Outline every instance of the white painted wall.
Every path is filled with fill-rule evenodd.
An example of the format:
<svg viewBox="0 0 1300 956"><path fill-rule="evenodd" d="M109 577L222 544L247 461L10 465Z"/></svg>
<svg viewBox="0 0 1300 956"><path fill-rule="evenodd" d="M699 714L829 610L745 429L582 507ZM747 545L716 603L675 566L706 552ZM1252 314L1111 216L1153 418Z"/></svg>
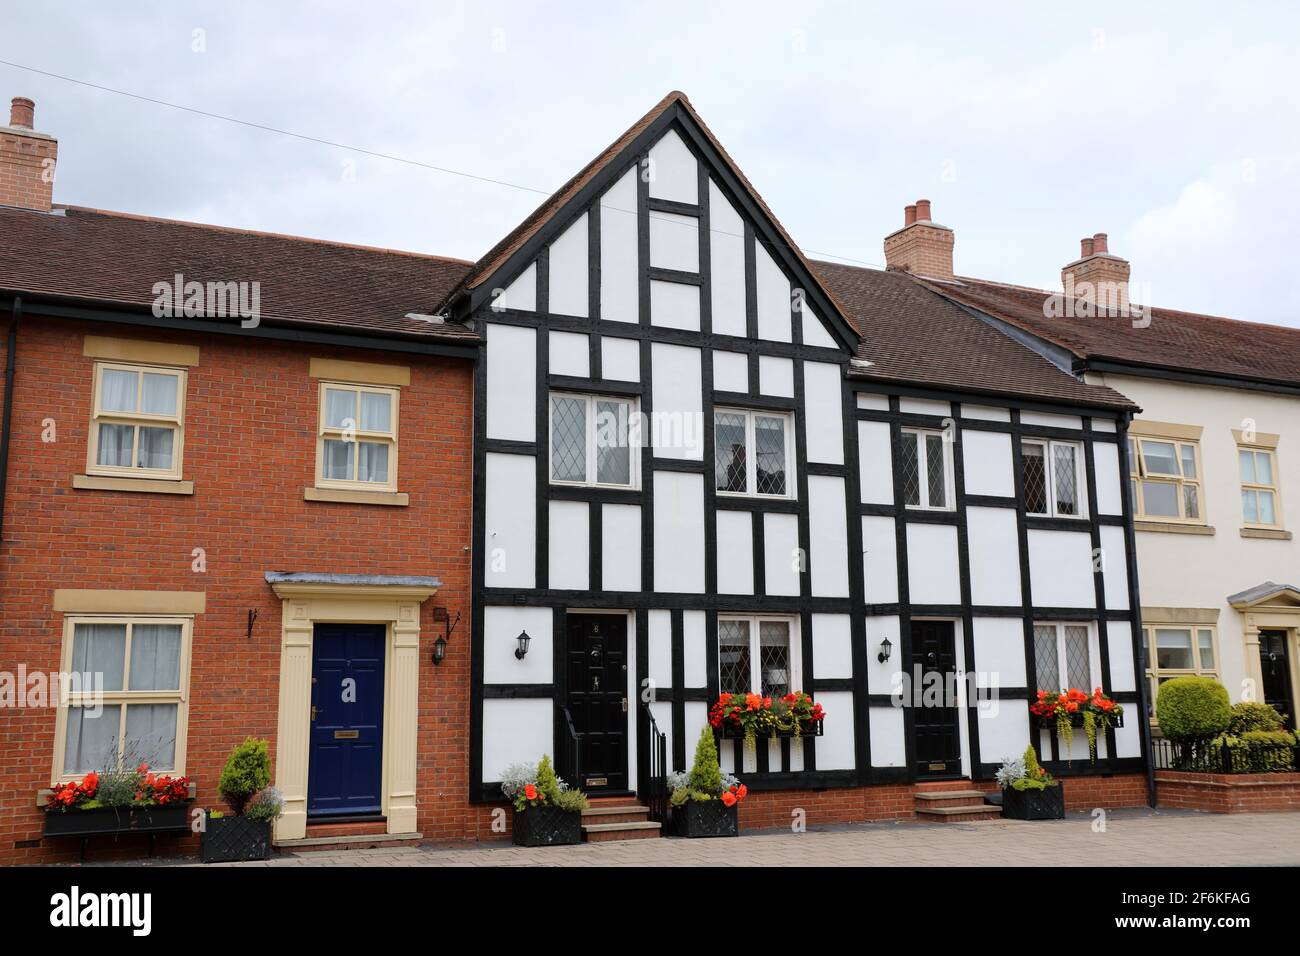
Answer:
<svg viewBox="0 0 1300 956"><path fill-rule="evenodd" d="M991 421L1010 422L1010 415L1008 409L999 407L972 405L963 404L961 410L962 417Z"/></svg>
<svg viewBox="0 0 1300 956"><path fill-rule="evenodd" d="M861 499L864 503L893 505L894 498L890 444L890 429L887 423L881 422L859 421L858 426L859 471L861 486Z"/></svg>
<svg viewBox="0 0 1300 956"><path fill-rule="evenodd" d="M552 709L554 703L549 699L492 699L483 701L483 751L480 773L482 782L499 781L504 770L514 763L529 763L536 764L542 754L554 754Z"/></svg>
<svg viewBox="0 0 1300 956"><path fill-rule="evenodd" d="M794 380L793 359L764 355L759 357L759 391L761 395L792 398L794 394Z"/></svg>
<svg viewBox="0 0 1300 956"><path fill-rule="evenodd" d="M550 245L549 256L550 264L549 311L553 314L586 317L589 312L588 279L589 272L588 237L588 217L584 212Z"/></svg>
<svg viewBox="0 0 1300 956"><path fill-rule="evenodd" d="M847 517L845 511L844 479L828 476L808 476L809 501L811 594L820 597L847 597L849 593L849 571L847 548Z"/></svg>
<svg viewBox="0 0 1300 956"><path fill-rule="evenodd" d="M484 684L550 684L553 680L553 614L549 607L487 606L484 611ZM529 653L521 660L515 657L518 635L526 630L531 639Z"/></svg>
<svg viewBox="0 0 1300 956"><path fill-rule="evenodd" d="M485 532L485 552L482 556L485 566L485 582L488 587L512 587L531 588L535 586L536 540L535 503L535 456L488 453L486 457Z"/></svg>
<svg viewBox="0 0 1300 956"><path fill-rule="evenodd" d="M494 324L487 327L486 358L486 429L489 438L525 441L533 441L535 436L536 369L536 331L530 328Z"/></svg>
<svg viewBox="0 0 1300 956"><path fill-rule="evenodd" d="M1101 526L1100 537L1104 575L1104 595L1107 608L1113 610L1127 610L1130 605L1128 589L1127 552L1124 528L1115 526Z"/></svg>
<svg viewBox="0 0 1300 956"><path fill-rule="evenodd" d="M1137 687L1134 677L1135 673L1131 624L1127 621L1109 621L1107 625L1106 633L1109 647L1109 659L1112 690L1118 692L1135 691Z"/></svg>
<svg viewBox="0 0 1300 956"><path fill-rule="evenodd" d="M1098 513L1102 515L1122 515L1124 488L1126 484L1121 477L1118 444L1104 441L1093 442Z"/></svg>
<svg viewBox="0 0 1300 956"><path fill-rule="evenodd" d="M747 356L742 353L716 350L712 352L713 370L713 386L715 390L742 393L749 393Z"/></svg>
<svg viewBox="0 0 1300 956"><path fill-rule="evenodd" d="M589 338L584 334L556 331L549 331L548 360L550 374L585 378L589 376L590 363Z"/></svg>
<svg viewBox="0 0 1300 956"><path fill-rule="evenodd" d="M966 493L972 495L1014 497L1014 482L1011 437L1006 433L964 430L962 438Z"/></svg>
<svg viewBox="0 0 1300 956"><path fill-rule="evenodd" d="M974 617L973 622L973 635L975 655L974 670L988 676L981 678L980 687L1021 687L1027 684L1025 657L1024 626L1021 618L1000 618Z"/></svg>
<svg viewBox="0 0 1300 956"><path fill-rule="evenodd" d="M869 708L871 763L873 767L901 767L906 766L904 723L904 712L901 707L883 706L873 706ZM820 767L820 746L819 744L818 759Z"/></svg>
<svg viewBox="0 0 1300 956"><path fill-rule="evenodd" d="M638 289L638 265L636 170L634 166L603 194L600 201L601 267L601 319L610 321L639 322Z"/></svg>
<svg viewBox="0 0 1300 956"><path fill-rule="evenodd" d="M1021 418L1022 425L1077 429L1082 429L1082 420L1081 416L1064 415L1031 411L1022 411Z"/></svg>
<svg viewBox="0 0 1300 956"><path fill-rule="evenodd" d="M824 723L824 735L816 742L817 769L824 770L854 769L855 763L854 728L855 724L852 692L819 692L816 696L828 715Z"/></svg>
<svg viewBox="0 0 1300 956"><path fill-rule="evenodd" d="M799 592L799 575L796 569L799 545L797 516L791 514L767 513L763 516L764 530L765 589L767 594L781 596L797 596Z"/></svg>
<svg viewBox="0 0 1300 956"><path fill-rule="evenodd" d="M628 591L639 591L641 587L641 506L604 503L602 508L602 585L605 592Z"/></svg>
<svg viewBox="0 0 1300 956"><path fill-rule="evenodd" d="M493 289L491 293L493 308L503 310L536 311L537 266L534 262L528 266L515 280L502 289Z"/></svg>
<svg viewBox="0 0 1300 956"><path fill-rule="evenodd" d="M1028 705L1026 701L1008 700L998 700L995 707L981 707L978 712L979 745L981 762L999 764L1006 758L1021 756L1031 741Z"/></svg>
<svg viewBox="0 0 1300 956"><path fill-rule="evenodd" d="M671 611L662 609L652 609L647 613L648 675L657 688L668 688L672 686L671 625ZM656 714L656 718L660 723L660 729L667 732L661 718Z"/></svg>
<svg viewBox="0 0 1300 956"><path fill-rule="evenodd" d="M686 610L683 614L683 647L684 663L683 674L686 687L694 688L703 687L707 685L706 629L707 619L704 611ZM699 722L693 725L688 718L687 727L689 735L686 739L693 743L699 732L698 728L707 719L706 715L700 717ZM687 702L688 716L692 704ZM706 708L701 702L700 707Z"/></svg>
<svg viewBox="0 0 1300 956"><path fill-rule="evenodd" d="M652 197L693 204L698 201L698 172L695 158L676 132L670 129L649 151L650 167L649 193Z"/></svg>
<svg viewBox="0 0 1300 956"><path fill-rule="evenodd" d="M652 280L650 286L651 324L661 327L695 331L700 330L700 290L698 286L666 281Z"/></svg>
<svg viewBox="0 0 1300 956"><path fill-rule="evenodd" d="M808 303L804 300L801 307L799 316L803 341L805 345L827 348L839 348L838 343L832 335L824 322Z"/></svg>
<svg viewBox="0 0 1300 956"><path fill-rule="evenodd" d="M692 216L685 216L656 211L649 211L649 224L650 258L652 267L694 273L698 273L700 268L699 249L699 218Z"/></svg>
<svg viewBox="0 0 1300 956"><path fill-rule="evenodd" d="M1030 529L1028 535L1032 602L1036 607L1059 607L1082 608L1095 606L1092 564L1091 540L1086 530L1086 524L1081 522L1082 531L1078 532Z"/></svg>
<svg viewBox="0 0 1300 956"><path fill-rule="evenodd" d="M720 594L753 594L753 521L750 511L718 510L716 514L717 536L717 587Z"/></svg>
<svg viewBox="0 0 1300 956"><path fill-rule="evenodd" d="M675 593L702 593L704 589L704 544L703 483L701 474L654 472L653 488L654 498L654 586L657 591Z"/></svg>
<svg viewBox="0 0 1300 956"><path fill-rule="evenodd" d="M895 615L869 616L865 618L865 632L867 667L867 679L868 692L873 695L894 693L895 688L893 683L894 675L899 671L901 650L899 618ZM882 641L886 638L891 642L893 655L889 661L881 663L879 657Z"/></svg>
<svg viewBox="0 0 1300 956"><path fill-rule="evenodd" d="M853 678L851 627L851 618L846 614L812 614L813 653L815 677L819 679L830 679ZM805 675L804 685L809 685L808 675Z"/></svg>
<svg viewBox="0 0 1300 956"><path fill-rule="evenodd" d="M864 559L865 601L869 604L881 604L898 602L898 574L897 547L894 518L889 516L863 516L862 521Z"/></svg>
<svg viewBox="0 0 1300 956"><path fill-rule="evenodd" d="M901 413L949 417L951 414L951 403L946 401L905 397L901 397L899 404Z"/></svg>
<svg viewBox="0 0 1300 956"><path fill-rule="evenodd" d="M601 338L601 349L602 377L607 380L638 382L640 378L640 347L637 340L606 336Z"/></svg>
<svg viewBox="0 0 1300 956"><path fill-rule="evenodd" d="M1015 509L972 507L967 509L967 523L972 602L977 605L1018 606L1022 603L1017 525L1017 517Z"/></svg>
<svg viewBox="0 0 1300 956"><path fill-rule="evenodd" d="M956 528L952 526L909 522L906 529L910 601L915 604L960 604L960 596Z"/></svg>
<svg viewBox="0 0 1300 956"><path fill-rule="evenodd" d="M842 390L842 371L838 365L806 361L803 365L805 397L805 425L807 432L807 455L810 462L844 464L844 432Z"/></svg>
<svg viewBox="0 0 1300 956"><path fill-rule="evenodd" d="M746 335L746 307L744 273L744 226L742 218L714 183L710 180L709 189L711 297L712 303L712 329L717 334L741 336Z"/></svg>
<svg viewBox="0 0 1300 956"><path fill-rule="evenodd" d="M567 590L586 590L589 585L589 528L590 506L587 502L551 500L549 504L548 559L549 586L554 589Z"/></svg>
<svg viewBox="0 0 1300 956"><path fill-rule="evenodd" d="M758 332L760 338L774 341L787 342L792 340L791 302L791 285L789 280L762 244L755 237L754 244L755 255Z"/></svg>
<svg viewBox="0 0 1300 956"><path fill-rule="evenodd" d="M653 431L655 453L659 456L702 461L703 451L702 389L701 382L701 354L698 348L654 342L651 348Z"/></svg>

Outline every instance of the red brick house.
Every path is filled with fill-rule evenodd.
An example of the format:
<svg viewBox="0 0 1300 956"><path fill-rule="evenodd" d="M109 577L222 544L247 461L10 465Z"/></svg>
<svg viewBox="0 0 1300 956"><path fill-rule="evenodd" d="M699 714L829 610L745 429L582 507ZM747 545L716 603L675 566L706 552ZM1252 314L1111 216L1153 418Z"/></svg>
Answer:
<svg viewBox="0 0 1300 956"><path fill-rule="evenodd" d="M307 838L306 798L331 792L339 807L371 803L378 817L352 831L438 839L474 833L461 728L468 719L470 444L475 333L423 315L468 268L460 261L53 205L54 140L32 130L31 101L15 100L10 125L0 129L0 340L5 368L0 563L0 669L12 674L0 725L0 863L76 859L79 841L43 841L39 791L95 768L117 747L192 779L199 805L218 806L216 783L229 750L249 734L270 739L287 812L278 829L282 839ZM329 703L312 696L312 632L339 647L374 700L373 724L340 760L315 759L308 784L306 747L325 755L312 721ZM100 713L39 692L48 675L72 669L104 672ZM229 295L226 317L171 311L158 283ZM91 842L91 854L144 852L142 837ZM433 662L434 644L459 616L440 666ZM227 313L242 300L242 318Z"/></svg>

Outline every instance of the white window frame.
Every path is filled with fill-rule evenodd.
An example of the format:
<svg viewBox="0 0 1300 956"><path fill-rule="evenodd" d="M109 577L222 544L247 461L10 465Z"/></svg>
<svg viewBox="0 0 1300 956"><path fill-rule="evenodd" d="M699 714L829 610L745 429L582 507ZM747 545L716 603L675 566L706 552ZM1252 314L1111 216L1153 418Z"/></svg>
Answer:
<svg viewBox="0 0 1300 956"><path fill-rule="evenodd" d="M69 614L64 617L60 667L62 674L71 674L75 629L77 624L127 624L121 691L103 691L97 701L105 706L122 704L117 742L119 764L121 760L127 707L132 704L176 704L177 710L173 768L158 768L170 776L184 776L186 772L190 668L193 624L193 617L185 615ZM136 624L181 625L181 643L178 668L178 688L174 690L129 691L132 632ZM72 691L67 687L61 687L57 704L56 730L51 776L51 784L83 779L85 772L65 773L63 769L67 739L69 708L97 703L93 687Z"/></svg>
<svg viewBox="0 0 1300 956"><path fill-rule="evenodd" d="M1249 528L1277 530L1284 527L1276 448L1257 444L1239 443L1237 447L1238 453L1238 462L1237 469L1239 485L1242 492L1271 492L1273 497L1273 507L1274 521L1270 523L1257 521L1253 522L1245 521L1244 505L1242 509L1242 521L1244 527ZM1260 482L1246 482L1241 474L1240 456L1242 452L1268 456L1272 483L1268 484Z"/></svg>
<svg viewBox="0 0 1300 956"><path fill-rule="evenodd" d="M1077 688L1088 694L1101 684L1100 675L1094 667L1094 651L1098 649L1098 636L1094 624L1084 621L1033 620L1033 628L1050 627L1055 628L1056 638L1058 681L1058 687L1039 687L1034 689L1057 692L1071 688L1068 682L1069 673L1065 631L1065 627L1083 627L1087 633L1089 686ZM1038 663L1035 659L1035 673L1031 676L1034 682L1038 682L1037 667Z"/></svg>
<svg viewBox="0 0 1300 956"><path fill-rule="evenodd" d="M710 479L713 483L716 496L781 500L795 500L797 496L797 482L795 466L795 427L793 413L774 410L715 406L713 410L715 432L717 414L732 414L745 416L746 474L746 491L728 491L717 488L717 459L716 438L711 453L713 464ZM757 491L755 424L756 416L780 420L784 423L786 492L782 494L761 493Z"/></svg>
<svg viewBox="0 0 1300 956"><path fill-rule="evenodd" d="M790 692L804 690L802 679L801 642L798 617L766 614L756 615L732 614L718 614L718 625L725 621L740 621L748 623L750 651L750 693L761 694L762 682L759 670L760 652L760 623L765 622L777 622L787 624L789 629L790 665L789 684ZM720 629L714 633L714 645L721 650Z"/></svg>
<svg viewBox="0 0 1300 956"><path fill-rule="evenodd" d="M1211 677L1218 680L1220 671L1220 651L1216 626L1212 624L1152 622L1142 621L1144 647L1147 658L1145 676L1149 684L1152 711L1151 720L1155 723L1154 708L1161 677L1202 676ZM1161 668L1158 663L1157 631L1171 631L1190 631L1191 647L1194 663L1193 668ZM1212 653L1214 657L1214 667L1205 667L1201 657L1200 634L1203 630L1210 633Z"/></svg>
<svg viewBox="0 0 1300 956"><path fill-rule="evenodd" d="M187 369L172 366L97 360L94 365L92 389L92 415L87 446L87 475L172 480L181 480L184 443L185 398L187 389ZM97 464L100 424L135 426L131 462L138 461L139 427L171 427L173 431L172 466L168 469L155 469ZM102 402L103 373L108 370L137 373L137 410L142 403L144 374L166 374L177 377L176 413L172 415L158 415L140 411L126 412L104 409Z"/></svg>
<svg viewBox="0 0 1300 956"><path fill-rule="evenodd" d="M357 491L397 492L398 487L398 438L400 415L399 406L400 396L398 388L337 381L320 381L318 396L318 418L315 487ZM329 479L324 477L325 439L349 441L354 444L365 442L388 445L388 479L385 483L359 480ZM359 417L353 430L327 425L326 408L328 390L348 391L357 394L357 414L360 415L360 395L364 393L384 394L390 397L390 431L361 430ZM353 474L358 474L360 454L353 450Z"/></svg>
<svg viewBox="0 0 1300 956"><path fill-rule="evenodd" d="M547 398L548 426L546 452L549 483L561 486L601 488L624 490L640 490L639 402L634 398L625 396L557 391L549 391ZM596 407L599 402L623 404L628 407L629 483L623 484L597 481L597 412ZM581 481L556 478L554 472L554 398L572 399L586 402L585 423L585 459L584 472L588 477Z"/></svg>
<svg viewBox="0 0 1300 956"><path fill-rule="evenodd" d="M952 443L948 438L946 432L938 430L906 427L901 430L903 434L912 434L918 436L917 447L917 460L919 489L921 502L914 505L905 503L905 507L914 510L950 511L955 509L955 499ZM925 450L929 436L938 436L941 440L943 451L944 485L945 501L937 505L929 501L928 458Z"/></svg>
<svg viewBox="0 0 1300 956"><path fill-rule="evenodd" d="M1089 518L1088 507L1088 490L1083 445L1080 441L1026 437L1021 439L1021 452L1022 470L1024 457L1023 450L1025 445L1035 445L1043 447L1044 451L1046 471L1046 498L1047 512L1028 511L1028 494L1025 495L1026 514L1037 517L1047 517L1083 520ZM1070 446L1074 451L1076 506L1076 514L1058 514L1055 491L1056 465L1053 449L1062 446Z"/></svg>
<svg viewBox="0 0 1300 956"><path fill-rule="evenodd" d="M1207 524L1201 453L1199 440L1135 433L1129 435L1130 465L1130 489L1134 518L1138 520L1197 525ZM1145 506L1144 482L1155 482L1171 484L1177 489L1179 516L1147 514ZM1147 468L1145 452L1142 447L1143 440L1173 445L1180 474L1172 475L1151 471ZM1195 487L1199 516L1187 517L1184 486ZM1188 478L1183 475L1183 448L1192 448L1196 478Z"/></svg>

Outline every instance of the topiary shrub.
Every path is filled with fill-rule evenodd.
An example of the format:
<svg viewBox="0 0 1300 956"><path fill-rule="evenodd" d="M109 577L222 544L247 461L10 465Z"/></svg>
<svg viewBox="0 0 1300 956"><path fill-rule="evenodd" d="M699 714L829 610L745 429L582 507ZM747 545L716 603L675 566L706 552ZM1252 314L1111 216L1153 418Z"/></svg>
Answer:
<svg viewBox="0 0 1300 956"><path fill-rule="evenodd" d="M1176 742L1213 737L1227 730L1232 720L1232 713L1226 689L1212 678L1187 676L1172 679L1162 684L1157 697L1156 716L1160 727L1165 736Z"/></svg>
<svg viewBox="0 0 1300 956"><path fill-rule="evenodd" d="M1232 715L1229 733L1238 736L1253 731L1276 731L1284 729L1284 718L1273 706L1265 703L1248 701L1232 705Z"/></svg>
<svg viewBox="0 0 1300 956"><path fill-rule="evenodd" d="M549 756L545 754L537 766L536 783L537 787L545 796L548 802L554 804L561 791L561 787Z"/></svg>
<svg viewBox="0 0 1300 956"><path fill-rule="evenodd" d="M722 790L722 780L716 744L711 727L706 725L702 729L695 753L693 766L689 778L689 790L704 795L703 799L715 798Z"/></svg>
<svg viewBox="0 0 1300 956"><path fill-rule="evenodd" d="M233 749L221 774L218 786L219 792L237 815L242 815L250 799L269 784L271 779L271 762L269 756L267 740L249 737Z"/></svg>

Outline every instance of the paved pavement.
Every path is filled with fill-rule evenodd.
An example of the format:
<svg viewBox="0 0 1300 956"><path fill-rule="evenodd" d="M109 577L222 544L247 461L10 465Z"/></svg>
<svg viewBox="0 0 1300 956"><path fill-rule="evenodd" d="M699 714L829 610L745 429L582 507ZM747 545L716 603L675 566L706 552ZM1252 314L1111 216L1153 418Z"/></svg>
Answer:
<svg viewBox="0 0 1300 956"><path fill-rule="evenodd" d="M494 844L279 854L267 862L229 865L244 866L760 866L976 866L1021 865L1070 859L1114 866L1145 865L1194 866L1253 865L1300 865L1300 813L1221 814L1146 809L1109 811L1103 832L1088 813L1071 813L1065 821L1029 822L1001 820L968 824L870 824L812 828L806 832L758 831L733 839L696 840L656 839L533 849ZM190 860L169 860L162 865L199 865Z"/></svg>

